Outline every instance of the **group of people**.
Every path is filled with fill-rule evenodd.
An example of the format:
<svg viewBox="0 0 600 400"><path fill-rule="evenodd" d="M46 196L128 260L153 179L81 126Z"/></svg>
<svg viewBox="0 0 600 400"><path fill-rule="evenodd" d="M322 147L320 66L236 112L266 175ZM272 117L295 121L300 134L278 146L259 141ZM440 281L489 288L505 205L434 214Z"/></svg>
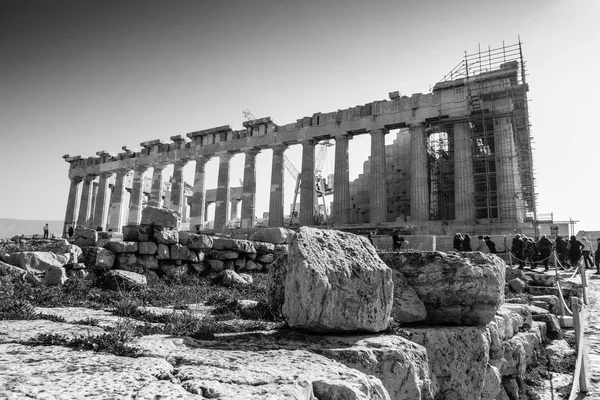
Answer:
<svg viewBox="0 0 600 400"><path fill-rule="evenodd" d="M558 234L555 243L544 235L537 242L531 238L524 235L515 234L512 241L510 250L512 255L519 265L518 268L521 269L529 262L532 269L536 269L538 261L542 263L547 271L550 257L555 248L558 260L565 269L577 268L581 259L583 257L586 269L592 269L595 265L597 269L596 274L600 274L600 237L597 241L597 248L595 252L595 260L592 262L591 255L593 250L592 243L584 236L581 241L572 235L568 241Z"/></svg>
<svg viewBox="0 0 600 400"><path fill-rule="evenodd" d="M456 233L453 240L453 246L455 251L478 251L485 253L497 253L495 243L491 240L490 236L485 236L479 235L477 243L474 250L471 242L471 238L469 234L465 234L464 237L459 233Z"/></svg>

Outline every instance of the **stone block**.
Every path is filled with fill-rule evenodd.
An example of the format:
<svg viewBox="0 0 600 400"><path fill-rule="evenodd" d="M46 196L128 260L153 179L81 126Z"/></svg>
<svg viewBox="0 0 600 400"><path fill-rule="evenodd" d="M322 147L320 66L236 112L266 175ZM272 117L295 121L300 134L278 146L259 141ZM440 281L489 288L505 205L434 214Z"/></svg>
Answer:
<svg viewBox="0 0 600 400"><path fill-rule="evenodd" d="M170 258L174 260L187 260L191 257L191 253L189 248L180 244L173 244L171 245L170 246Z"/></svg>
<svg viewBox="0 0 600 400"><path fill-rule="evenodd" d="M162 260L169 259L170 257L170 249L168 245L166 244L161 244L163 243L157 245L157 258Z"/></svg>
<svg viewBox="0 0 600 400"><path fill-rule="evenodd" d="M554 314L546 313L548 314L540 314L532 316L533 320L536 321L544 322L546 326L546 333L549 339L555 340L556 339L562 339L563 335L559 320Z"/></svg>
<svg viewBox="0 0 600 400"><path fill-rule="evenodd" d="M138 242L138 251L140 254L147 255L154 255L156 254L158 249L158 245L156 243L152 242Z"/></svg>
<svg viewBox="0 0 600 400"><path fill-rule="evenodd" d="M542 296L532 296L532 304L542 308L545 308L552 313L556 315L560 314L559 297L551 295ZM541 303L544 303L548 306L544 307Z"/></svg>
<svg viewBox="0 0 600 400"><path fill-rule="evenodd" d="M379 258L373 247L362 237L346 232L301 227L291 244L285 271L284 298L282 313L290 327L319 332L336 331L363 331L378 332L387 328L392 310L393 290L392 271Z"/></svg>
<svg viewBox="0 0 600 400"><path fill-rule="evenodd" d="M540 273L534 273L528 272L527 274L531 280L529 283L530 286L535 286L552 287L556 286L556 279L555 275L552 275Z"/></svg>
<svg viewBox="0 0 600 400"><path fill-rule="evenodd" d="M228 259L230 260L224 260L224 269L227 270L235 270L235 264L234 260Z"/></svg>
<svg viewBox="0 0 600 400"><path fill-rule="evenodd" d="M272 263L274 260L274 256L271 252L271 254L265 254L259 255L256 259L256 261L264 264L267 263Z"/></svg>
<svg viewBox="0 0 600 400"><path fill-rule="evenodd" d="M253 271L258 269L258 267L257 263L252 260L246 260L245 263L244 269L248 271Z"/></svg>
<svg viewBox="0 0 600 400"><path fill-rule="evenodd" d="M121 290L131 290L135 288L143 287L147 285L147 280L145 276L137 273L128 271L120 270L111 270L105 275L104 284L107 289L118 291Z"/></svg>
<svg viewBox="0 0 600 400"><path fill-rule="evenodd" d="M222 261L220 260L210 259L206 261L212 271L219 272L223 271L225 268L225 263Z"/></svg>
<svg viewBox="0 0 600 400"><path fill-rule="evenodd" d="M414 288L420 300L425 304L427 316L423 323L432 325L482 326L492 321L498 309L504 302L505 272L506 267L504 261L492 254L485 254L478 252L444 253L438 252L406 252L379 253L380 258L390 267L402 273L410 286Z"/></svg>
<svg viewBox="0 0 600 400"><path fill-rule="evenodd" d="M41 277L52 267L63 267L66 262L66 257L62 257L50 252L44 252L31 251L27 252L17 252L10 254L9 264L16 266L24 270L33 275L37 275Z"/></svg>
<svg viewBox="0 0 600 400"><path fill-rule="evenodd" d="M191 267L193 271L199 274L201 274L207 271L208 269L204 262L198 262L196 263L191 263Z"/></svg>
<svg viewBox="0 0 600 400"><path fill-rule="evenodd" d="M517 313L522 316L523 320L523 325L527 327L530 327L532 323L532 315L529 306L520 304L515 304L507 303L502 306L507 309Z"/></svg>
<svg viewBox="0 0 600 400"><path fill-rule="evenodd" d="M172 280L179 280L188 273L188 264L179 265L168 263L161 263L160 269L163 273L167 277Z"/></svg>
<svg viewBox="0 0 600 400"><path fill-rule="evenodd" d="M107 243L104 247L109 250L117 254L122 253L133 253L138 252L138 242L126 241L112 241Z"/></svg>
<svg viewBox="0 0 600 400"><path fill-rule="evenodd" d="M210 257L214 259L223 260L231 260L239 258L239 253L235 251L229 250L214 250L210 252Z"/></svg>
<svg viewBox="0 0 600 400"><path fill-rule="evenodd" d="M253 244L256 250L256 251L259 255L262 254L272 253L275 249L275 245L271 243L263 242L254 242Z"/></svg>
<svg viewBox="0 0 600 400"><path fill-rule="evenodd" d="M65 268L57 266L54 266L47 270L42 281L42 283L48 286L52 286L63 285L67 280L67 274Z"/></svg>
<svg viewBox="0 0 600 400"><path fill-rule="evenodd" d="M213 239L211 236L199 234L190 234L187 241L186 245L191 249L204 251L209 250L213 248Z"/></svg>
<svg viewBox="0 0 600 400"><path fill-rule="evenodd" d="M213 238L213 249L218 250L229 250L242 253L256 253L256 249L254 247L253 242L248 240L244 240L224 238Z"/></svg>
<svg viewBox="0 0 600 400"><path fill-rule="evenodd" d="M234 266L236 271L242 270L245 269L246 260L243 258L239 258L235 260L234 261Z"/></svg>
<svg viewBox="0 0 600 400"><path fill-rule="evenodd" d="M263 228L259 229L250 236L250 240L261 242L265 242L275 244L289 244L295 235L294 231L285 228L277 227L273 227L271 228Z"/></svg>
<svg viewBox="0 0 600 400"><path fill-rule="evenodd" d="M495 367L488 364L486 369L486 373L481 398L483 400L489 400L496 399L496 396L499 394L502 387L502 379L499 370Z"/></svg>
<svg viewBox="0 0 600 400"><path fill-rule="evenodd" d="M424 320L426 317L426 309L424 304L419 298L415 291L407 282L404 276L399 271L393 270L394 293L393 306L391 315L395 321L403 323L410 323Z"/></svg>
<svg viewBox="0 0 600 400"><path fill-rule="evenodd" d="M289 252L289 246L286 244L281 244L279 245L275 245L275 247L273 251L275 258L279 258L283 256L287 256Z"/></svg>
<svg viewBox="0 0 600 400"><path fill-rule="evenodd" d="M85 264L91 269L97 271L106 271L110 269L114 266L116 258L116 254L111 251L102 247L87 247L83 249L84 255Z"/></svg>
<svg viewBox="0 0 600 400"><path fill-rule="evenodd" d="M173 229L168 228L164 228L154 227L154 239L160 244L177 244L179 241L178 231Z"/></svg>
<svg viewBox="0 0 600 400"><path fill-rule="evenodd" d="M154 236L154 229L152 226L148 225L139 225L137 226L138 236L138 241L141 242L145 242L152 241Z"/></svg>
<svg viewBox="0 0 600 400"><path fill-rule="evenodd" d="M118 232L106 231L100 231L102 232L98 232L98 241L97 245L100 247L105 247L106 244L112 241L122 241L123 239L122 233Z"/></svg>
<svg viewBox="0 0 600 400"><path fill-rule="evenodd" d="M146 225L150 225L156 227L161 227L170 228L178 230L181 222L181 217L179 213L175 211L169 210L165 208L148 206L142 210L141 224Z"/></svg>
<svg viewBox="0 0 600 400"><path fill-rule="evenodd" d="M126 225L122 227L123 239L125 241L139 241L139 233L138 226L136 225Z"/></svg>
<svg viewBox="0 0 600 400"><path fill-rule="evenodd" d="M121 253L117 255L117 264L116 269L133 272L140 274L142 274L145 270L143 262L139 259L137 255L133 253Z"/></svg>
<svg viewBox="0 0 600 400"><path fill-rule="evenodd" d="M139 262L141 263L145 271L146 270L159 270L159 266L158 259L153 255L140 254L138 257Z"/></svg>
<svg viewBox="0 0 600 400"><path fill-rule="evenodd" d="M511 290L517 293L521 293L525 292L528 288L528 285L522 280L518 278L515 278L508 282L508 286L509 286Z"/></svg>
<svg viewBox="0 0 600 400"><path fill-rule="evenodd" d="M220 284L226 287L231 287L236 285L245 286L251 285L252 283L251 276L248 280L249 275L245 274L239 274L232 270L223 270L219 276Z"/></svg>
<svg viewBox="0 0 600 400"><path fill-rule="evenodd" d="M97 246L98 240L98 234L96 230L92 229L80 228L75 228L72 238L72 242L80 247Z"/></svg>

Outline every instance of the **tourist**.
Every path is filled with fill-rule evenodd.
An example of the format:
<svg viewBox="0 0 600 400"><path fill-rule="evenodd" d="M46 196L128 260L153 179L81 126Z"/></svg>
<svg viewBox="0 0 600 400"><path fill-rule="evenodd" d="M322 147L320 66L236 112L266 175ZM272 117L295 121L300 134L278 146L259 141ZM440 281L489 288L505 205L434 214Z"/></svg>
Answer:
<svg viewBox="0 0 600 400"><path fill-rule="evenodd" d="M513 257L517 260L519 265L518 269L523 269L524 264L523 253L524 248L524 244L523 240L519 234L515 234L512 241L510 250Z"/></svg>
<svg viewBox="0 0 600 400"><path fill-rule="evenodd" d="M488 248L490 253L495 254L497 254L497 252L495 244L491 239L490 236L485 236L484 239L485 242L487 247Z"/></svg>
<svg viewBox="0 0 600 400"><path fill-rule="evenodd" d="M373 245L372 234L371 232L368 232L368 236L367 237L371 245Z"/></svg>
<svg viewBox="0 0 600 400"><path fill-rule="evenodd" d="M535 253L535 249L533 240L532 239L528 237L524 237L523 240L524 245L523 250L523 258L526 264L528 261L531 265L531 269L535 269L537 266L534 260Z"/></svg>
<svg viewBox="0 0 600 400"><path fill-rule="evenodd" d="M556 240L556 252L560 263L566 266L567 262L568 250L568 244L563 238L561 235L557 235Z"/></svg>
<svg viewBox="0 0 600 400"><path fill-rule="evenodd" d="M46 223L43 228L43 238L48 238L49 232L49 225Z"/></svg>
<svg viewBox="0 0 600 400"><path fill-rule="evenodd" d="M585 269L593 269L594 265L590 257L593 247L592 243L584 236L583 235L581 242L584 246L582 252L582 254L585 266Z"/></svg>
<svg viewBox="0 0 600 400"><path fill-rule="evenodd" d="M68 230L68 237L71 238L72 238L74 231L74 230L73 226L70 226Z"/></svg>
<svg viewBox="0 0 600 400"><path fill-rule="evenodd" d="M465 251L472 251L471 243L469 234L465 234L462 244L462 250Z"/></svg>
<svg viewBox="0 0 600 400"><path fill-rule="evenodd" d="M595 259L597 271L596 274L600 274L600 238L598 238L597 241L597 248L595 252Z"/></svg>
<svg viewBox="0 0 600 400"><path fill-rule="evenodd" d="M456 233L454 237L453 244L455 252L456 251L461 251L462 249L463 239L460 233Z"/></svg>
<svg viewBox="0 0 600 400"><path fill-rule="evenodd" d="M549 263L549 258L552 252L552 247L553 249L554 244L551 240L547 238L543 233L538 243L538 245L543 264L545 269L543 270L548 271L549 269L548 265Z"/></svg>
<svg viewBox="0 0 600 400"><path fill-rule="evenodd" d="M399 235L397 231L396 230L393 234L392 238L393 246L393 252L400 251L402 244L402 239Z"/></svg>
<svg viewBox="0 0 600 400"><path fill-rule="evenodd" d="M479 235L478 238L478 243L476 249L476 251L479 251L483 253L489 253L489 250L487 245L482 235Z"/></svg>
<svg viewBox="0 0 600 400"><path fill-rule="evenodd" d="M568 250L569 258L571 263L571 267L576 269L580 260L582 256L582 250L584 246L583 243L577 240L576 236L571 236L568 245Z"/></svg>

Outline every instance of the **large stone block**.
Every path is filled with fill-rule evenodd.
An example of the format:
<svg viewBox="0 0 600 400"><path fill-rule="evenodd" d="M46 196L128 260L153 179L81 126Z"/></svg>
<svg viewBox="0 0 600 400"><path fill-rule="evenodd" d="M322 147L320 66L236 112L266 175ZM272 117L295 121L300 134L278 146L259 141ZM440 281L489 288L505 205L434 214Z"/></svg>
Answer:
<svg viewBox="0 0 600 400"><path fill-rule="evenodd" d="M158 270L159 268L159 264L157 258L153 255L138 255L138 259L142 266L143 266L144 270Z"/></svg>
<svg viewBox="0 0 600 400"><path fill-rule="evenodd" d="M213 238L213 248L216 250L227 250L234 251L242 253L256 253L256 249L254 247L253 242L246 240L233 239L225 238Z"/></svg>
<svg viewBox="0 0 600 400"><path fill-rule="evenodd" d="M61 267L52 267L47 270L42 281L42 283L48 286L52 286L63 285L67 280L67 274L65 268Z"/></svg>
<svg viewBox="0 0 600 400"><path fill-rule="evenodd" d="M96 230L92 229L80 228L76 228L71 239L73 243L81 247L93 246L97 246L98 240L98 234Z"/></svg>
<svg viewBox="0 0 600 400"><path fill-rule="evenodd" d="M176 230L168 228L160 228L156 227L154 230L154 238L158 243L163 244L177 244L179 241L179 232Z"/></svg>
<svg viewBox="0 0 600 400"><path fill-rule="evenodd" d="M179 280L188 273L188 268L189 268L187 264L180 265L172 264L173 263L161 263L160 268L164 275L173 280Z"/></svg>
<svg viewBox="0 0 600 400"><path fill-rule="evenodd" d="M138 242L128 241L112 241L107 243L104 247L109 250L115 253L133 253L138 252Z"/></svg>
<svg viewBox="0 0 600 400"><path fill-rule="evenodd" d="M9 276L13 278L22 282L28 282L32 284L38 283L38 279L32 274L19 267L0 261L0 276Z"/></svg>
<svg viewBox="0 0 600 400"><path fill-rule="evenodd" d="M199 234L189 234L188 238L186 243L180 243L187 245L190 249L207 251L213 248L213 238L210 236Z"/></svg>
<svg viewBox="0 0 600 400"><path fill-rule="evenodd" d="M34 275L43 276L51 267L63 267L66 262L66 257L57 255L55 253L47 252L39 252L18 252L10 254L9 264L16 266Z"/></svg>
<svg viewBox="0 0 600 400"><path fill-rule="evenodd" d="M285 228L279 227L272 227L270 228L264 228L258 229L255 233L250 236L250 240L261 242L265 242L275 244L283 244L290 243L295 233L294 231Z"/></svg>
<svg viewBox="0 0 600 400"><path fill-rule="evenodd" d="M138 242L138 251L140 254L149 255L153 255L157 253L157 251L158 247L156 243L152 242Z"/></svg>
<svg viewBox="0 0 600 400"><path fill-rule="evenodd" d="M319 332L338 331L366 331L377 332L387 328L392 309L393 291L392 271L379 258L374 248L366 239L350 233L301 227L291 244L287 262L285 266L284 301L281 311L290 327Z"/></svg>
<svg viewBox="0 0 600 400"><path fill-rule="evenodd" d="M166 244L161 244L163 243L157 245L157 258L162 260L169 259L170 257L170 249L168 245Z"/></svg>
<svg viewBox="0 0 600 400"><path fill-rule="evenodd" d="M100 231L102 232L98 232L98 241L97 246L101 247L105 247L106 244L113 241L122 241L123 237L122 233L118 232L108 231Z"/></svg>
<svg viewBox="0 0 600 400"><path fill-rule="evenodd" d="M272 253L275 249L275 245L271 243L263 242L253 242L253 244L256 250L259 255L264 254Z"/></svg>
<svg viewBox="0 0 600 400"><path fill-rule="evenodd" d="M495 255L476 252L453 253L429 252L395 252L393 253L380 253L381 258L387 265L403 274L409 285L413 287L418 296L425 305L427 312L427 316L424 322L433 325L465 325L470 326L485 325L493 319L498 309L504 302L505 270L505 263Z"/></svg>
<svg viewBox="0 0 600 400"><path fill-rule="evenodd" d="M116 258L116 254L111 251L102 247L87 247L83 249L85 262L86 266L91 269L95 270L106 271L110 269L114 266Z"/></svg>
<svg viewBox="0 0 600 400"><path fill-rule="evenodd" d="M394 294L392 313L394 320L398 322L410 323L424 320L426 317L426 310L425 306L418 296L415 291L407 282L403 275L398 270L393 270Z"/></svg>
<svg viewBox="0 0 600 400"><path fill-rule="evenodd" d="M149 225L157 227L163 227L170 228L178 230L180 225L181 219L179 212L174 211L164 208L158 207L146 206L142 211L141 225Z"/></svg>
<svg viewBox="0 0 600 400"><path fill-rule="evenodd" d="M187 260L191 257L191 253L188 247L184 246L180 244L172 244L170 247L170 258L174 260Z"/></svg>
<svg viewBox="0 0 600 400"><path fill-rule="evenodd" d="M135 288L143 287L147 285L147 280L145 276L137 273L128 271L120 270L111 270L105 275L104 280L104 286L109 289L117 291L120 290L131 290Z"/></svg>
<svg viewBox="0 0 600 400"><path fill-rule="evenodd" d="M117 255L117 264L116 268L120 270L129 271L134 272L139 274L143 274L145 270L144 263L140 260L136 254L132 253L121 253Z"/></svg>

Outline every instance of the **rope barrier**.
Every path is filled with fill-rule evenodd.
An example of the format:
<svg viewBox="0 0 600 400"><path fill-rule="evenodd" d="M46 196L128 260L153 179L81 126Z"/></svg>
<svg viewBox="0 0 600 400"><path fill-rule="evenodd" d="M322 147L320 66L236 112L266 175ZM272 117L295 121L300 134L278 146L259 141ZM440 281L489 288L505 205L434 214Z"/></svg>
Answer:
<svg viewBox="0 0 600 400"><path fill-rule="evenodd" d="M547 257L543 259L534 261L532 260L522 260L515 256L514 255L511 251L509 254L511 258L511 262L513 258L519 262L528 263L528 262L537 264L538 263L542 263L546 260L549 260L552 255L552 254ZM512 266L512 261L511 264Z"/></svg>

